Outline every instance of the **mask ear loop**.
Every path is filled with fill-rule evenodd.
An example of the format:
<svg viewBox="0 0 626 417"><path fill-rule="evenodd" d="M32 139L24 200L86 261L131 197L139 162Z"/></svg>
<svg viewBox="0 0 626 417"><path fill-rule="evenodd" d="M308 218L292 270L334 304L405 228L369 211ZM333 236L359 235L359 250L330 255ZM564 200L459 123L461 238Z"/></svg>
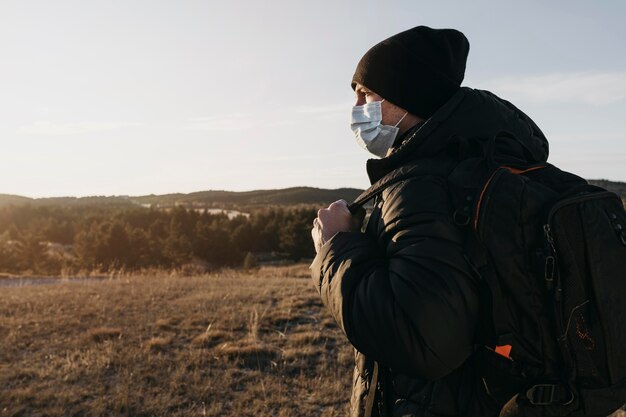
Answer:
<svg viewBox="0 0 626 417"><path fill-rule="evenodd" d="M403 121L403 120L406 116L407 114L408 116L408 112L406 112L405 115L403 115L401 119L393 126L396 127Z"/></svg>
<svg viewBox="0 0 626 417"><path fill-rule="evenodd" d="M403 120L408 114L408 110L402 117L394 126L395 127L397 127ZM380 102L382 106L382 103L387 99L383 99Z"/></svg>

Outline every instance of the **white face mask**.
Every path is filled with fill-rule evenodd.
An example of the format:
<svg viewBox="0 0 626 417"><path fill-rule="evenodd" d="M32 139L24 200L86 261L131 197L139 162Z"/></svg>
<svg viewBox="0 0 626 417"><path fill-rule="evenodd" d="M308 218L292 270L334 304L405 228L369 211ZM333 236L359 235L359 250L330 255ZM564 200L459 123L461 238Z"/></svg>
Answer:
<svg viewBox="0 0 626 417"><path fill-rule="evenodd" d="M371 102L361 106L353 106L351 121L351 128L359 145L373 154L380 157L385 157L394 142L399 130L398 126L408 112L398 121L395 126L382 125L382 116L381 103L385 100Z"/></svg>

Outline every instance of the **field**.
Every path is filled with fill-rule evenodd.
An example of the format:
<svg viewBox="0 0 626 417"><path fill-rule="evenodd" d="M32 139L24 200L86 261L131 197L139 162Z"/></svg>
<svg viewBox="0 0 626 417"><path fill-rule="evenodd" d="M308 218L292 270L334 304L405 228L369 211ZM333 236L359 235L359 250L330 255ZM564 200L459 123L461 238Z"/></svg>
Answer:
<svg viewBox="0 0 626 417"><path fill-rule="evenodd" d="M249 272L227 270L219 273L189 277L158 274L117 277L105 280L1 288L0 309L0 416L228 416L344 416L348 407L353 361L352 349L321 303L310 280L307 265L255 269Z"/></svg>

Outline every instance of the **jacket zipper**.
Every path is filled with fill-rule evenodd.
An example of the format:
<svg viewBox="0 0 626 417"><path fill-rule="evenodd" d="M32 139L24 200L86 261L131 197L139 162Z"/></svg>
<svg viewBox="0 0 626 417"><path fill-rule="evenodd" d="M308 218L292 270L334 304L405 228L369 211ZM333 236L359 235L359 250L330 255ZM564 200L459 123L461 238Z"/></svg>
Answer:
<svg viewBox="0 0 626 417"><path fill-rule="evenodd" d="M551 208L547 220L547 224L552 224L552 218L557 211L562 208L570 204L600 198L608 197L612 197L618 199L617 195L609 191L603 191L599 192L595 192L572 196L563 200Z"/></svg>
<svg viewBox="0 0 626 417"><path fill-rule="evenodd" d="M546 223L543 226L544 236L548 244L548 248L550 253L546 258L545 265L545 279L547 288L550 292L554 291L554 298L557 303L560 303L562 296L562 289L558 274L558 256L552 232L553 222L553 218L557 211L572 204L607 197L619 198L613 193L605 190L601 192L595 192L572 196L561 201L552 207L548 214Z"/></svg>
<svg viewBox="0 0 626 417"><path fill-rule="evenodd" d="M499 178L505 170L501 168L492 174L492 176L485 185L477 203L475 217L475 225L478 236L483 240L484 218L485 214L487 210L489 204L492 191Z"/></svg>

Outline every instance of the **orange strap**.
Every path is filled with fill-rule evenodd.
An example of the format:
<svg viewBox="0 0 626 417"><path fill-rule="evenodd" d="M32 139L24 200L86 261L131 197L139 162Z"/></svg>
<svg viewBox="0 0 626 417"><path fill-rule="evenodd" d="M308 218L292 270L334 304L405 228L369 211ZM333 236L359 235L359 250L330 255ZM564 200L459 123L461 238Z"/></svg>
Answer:
<svg viewBox="0 0 626 417"><path fill-rule="evenodd" d="M502 166L495 170L485 184L481 191L477 205L476 211L474 219L474 230L476 230L479 216L480 208L484 194L486 190L496 173L501 169L507 169L512 173L517 175L532 171L539 169L545 168L545 166L537 166L533 167L523 170L517 168L505 166Z"/></svg>

